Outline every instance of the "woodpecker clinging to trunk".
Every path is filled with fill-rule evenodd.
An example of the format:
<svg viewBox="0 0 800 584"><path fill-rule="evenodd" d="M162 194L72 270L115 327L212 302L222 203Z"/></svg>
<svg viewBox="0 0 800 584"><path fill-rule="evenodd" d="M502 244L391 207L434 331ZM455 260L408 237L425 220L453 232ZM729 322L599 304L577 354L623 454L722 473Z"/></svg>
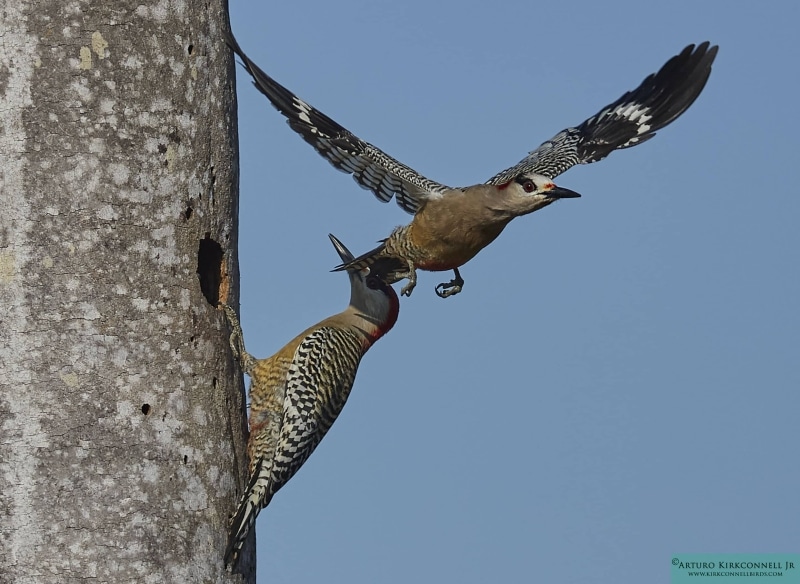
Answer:
<svg viewBox="0 0 800 584"><path fill-rule="evenodd" d="M241 328L232 307L222 305L232 327L231 346L244 372L251 377L248 451L249 459L249 483L230 526L229 539L224 559L229 571L234 568L241 550L260 510L269 504L274 494L292 478L320 442L340 413L350 393L361 358L372 345L394 326L398 316L399 300L394 290L369 268L348 270L351 287L350 303L344 311L320 322L301 333L270 358L257 360L245 351ZM343 263L352 262L353 256L338 239L329 235Z"/></svg>
<svg viewBox="0 0 800 584"><path fill-rule="evenodd" d="M394 197L401 208L414 215L410 224L396 228L379 247L336 269L361 268L378 263L389 284L408 277L409 282L400 292L409 296L416 283L416 268L431 271L454 270L454 280L437 285L438 296L446 297L460 292L464 282L457 270L497 237L512 219L538 210L561 198L579 197L577 193L555 186L551 180L574 165L600 161L612 151L637 145L653 137L655 132L678 118L698 97L708 80L718 48L706 42L689 46L668 61L658 72L647 77L640 85L577 126L563 130L531 152L517 164L497 174L484 184L461 188L452 188L428 179L356 136L276 82L247 57L233 37L228 35L227 41L253 78L254 84L287 119L290 126L336 168L352 175L358 184L386 203Z"/></svg>

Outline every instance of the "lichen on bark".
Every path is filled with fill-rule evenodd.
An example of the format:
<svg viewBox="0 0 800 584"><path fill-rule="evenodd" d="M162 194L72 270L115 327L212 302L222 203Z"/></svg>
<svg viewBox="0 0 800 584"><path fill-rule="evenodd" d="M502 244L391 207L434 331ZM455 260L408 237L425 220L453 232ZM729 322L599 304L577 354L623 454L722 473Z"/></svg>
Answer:
<svg viewBox="0 0 800 584"><path fill-rule="evenodd" d="M3 524L0 537L0 581L31 582L109 581L114 582L228 582L242 579L225 573L221 558L228 520L244 481L242 386L230 359L224 318L202 292L198 258L201 240L212 240L220 246L225 274L218 281L235 302L237 294L235 219L236 204L235 121L231 58L219 32L228 19L224 2L196 4L174 0L145 5L123 2L6 2L0 29L0 83L3 111L0 121L0 290L5 306L0 316L0 507ZM245 562L246 580L253 581L254 559Z"/></svg>

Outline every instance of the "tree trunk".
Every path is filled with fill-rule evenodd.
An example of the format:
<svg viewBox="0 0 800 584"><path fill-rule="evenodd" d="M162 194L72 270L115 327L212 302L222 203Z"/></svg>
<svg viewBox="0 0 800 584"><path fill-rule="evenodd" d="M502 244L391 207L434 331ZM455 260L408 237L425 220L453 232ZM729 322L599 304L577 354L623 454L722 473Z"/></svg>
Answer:
<svg viewBox="0 0 800 584"><path fill-rule="evenodd" d="M244 452L244 398L241 375L232 368L226 325L216 300L238 301L235 224L237 174L233 62L219 31L227 24L226 2L124 2L0 0L0 411L0 582L242 582L242 577L225 574L222 560L228 521L246 479ZM246 582L255 579L252 545L243 559Z"/></svg>

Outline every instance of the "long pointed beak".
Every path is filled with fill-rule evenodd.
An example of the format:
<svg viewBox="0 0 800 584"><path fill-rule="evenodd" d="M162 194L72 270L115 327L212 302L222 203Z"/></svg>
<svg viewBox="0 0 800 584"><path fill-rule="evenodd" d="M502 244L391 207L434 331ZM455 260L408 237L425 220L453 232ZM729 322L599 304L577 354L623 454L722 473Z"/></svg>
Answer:
<svg viewBox="0 0 800 584"><path fill-rule="evenodd" d="M330 239L341 259L343 264L351 261L355 258L352 254L341 241L332 234L328 234Z"/></svg>
<svg viewBox="0 0 800 584"><path fill-rule="evenodd" d="M562 187L555 186L554 188L549 191L545 193L548 197L555 199L568 198L578 198L582 196L579 193Z"/></svg>

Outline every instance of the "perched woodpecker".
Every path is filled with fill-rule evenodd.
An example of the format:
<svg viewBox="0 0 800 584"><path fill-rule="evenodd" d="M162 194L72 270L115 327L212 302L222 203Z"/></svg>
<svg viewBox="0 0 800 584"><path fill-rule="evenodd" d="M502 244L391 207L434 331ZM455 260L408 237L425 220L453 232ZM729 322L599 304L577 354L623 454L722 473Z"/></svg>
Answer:
<svg viewBox="0 0 800 584"><path fill-rule="evenodd" d="M229 539L224 559L229 571L235 567L240 552L260 510L269 504L274 494L292 478L318 445L340 413L350 393L360 361L369 348L393 327L398 317L399 300L393 288L368 268L348 270L351 287L350 303L345 310L320 322L304 331L270 358L258 360L245 351L242 331L232 307L222 305L232 327L231 346L244 372L251 377L248 451L249 459L249 483L230 525ZM338 239L329 235L343 263L350 263L354 257Z"/></svg>
<svg viewBox="0 0 800 584"><path fill-rule="evenodd" d="M563 130L531 152L517 164L495 175L484 184L461 188L452 188L426 178L369 143L362 140L276 82L247 57L233 37L229 35L227 41L253 78L255 85L287 119L289 125L337 169L352 175L358 184L386 203L394 196L400 208L414 215L410 224L396 228L377 248L336 269L361 268L379 263L390 284L406 277L409 281L400 293L409 296L416 283L416 269L431 271L454 270L454 279L435 288L439 297L446 297L460 292L464 283L458 269L494 240L512 219L538 210L562 198L579 197L577 193L555 186L551 180L574 165L596 162L606 157L611 151L641 144L682 114L698 97L708 80L718 48L706 42L689 46L668 61L658 72L647 77L640 85L580 124Z"/></svg>

